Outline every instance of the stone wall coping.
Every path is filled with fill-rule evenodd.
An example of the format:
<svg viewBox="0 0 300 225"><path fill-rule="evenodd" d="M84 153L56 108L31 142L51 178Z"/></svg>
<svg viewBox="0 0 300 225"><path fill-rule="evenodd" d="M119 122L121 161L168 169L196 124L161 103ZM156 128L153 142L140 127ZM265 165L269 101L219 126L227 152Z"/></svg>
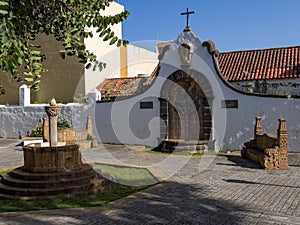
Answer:
<svg viewBox="0 0 300 225"><path fill-rule="evenodd" d="M43 103L41 104L31 104L25 107L43 107L48 105L50 104Z"/></svg>
<svg viewBox="0 0 300 225"><path fill-rule="evenodd" d="M42 104L32 104L24 106L16 105L0 105L0 108L6 108L4 107L15 108L30 108L28 107L35 108L49 106L49 104L44 103ZM69 106L76 106L80 107L85 105L89 105L86 103L68 103L64 104L62 103L58 103L57 106L64 106L62 107Z"/></svg>
<svg viewBox="0 0 300 225"><path fill-rule="evenodd" d="M68 106L80 106L88 104L86 103L68 103L64 105Z"/></svg>
<svg viewBox="0 0 300 225"><path fill-rule="evenodd" d="M25 140L41 140L39 139L43 140L43 137L26 137L22 138L23 142Z"/></svg>

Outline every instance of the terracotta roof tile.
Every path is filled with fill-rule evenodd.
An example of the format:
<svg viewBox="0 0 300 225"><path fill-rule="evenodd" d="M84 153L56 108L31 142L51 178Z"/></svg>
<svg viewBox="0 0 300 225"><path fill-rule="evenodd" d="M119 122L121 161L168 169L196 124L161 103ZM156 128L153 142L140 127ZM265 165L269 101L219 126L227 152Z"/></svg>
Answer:
<svg viewBox="0 0 300 225"><path fill-rule="evenodd" d="M101 93L102 98L104 101L107 100L113 100L120 97L120 98L137 94L141 93L149 87L153 82L158 74L160 66L158 64L155 69L149 77L137 77L121 78L117 78L105 79L97 88Z"/></svg>
<svg viewBox="0 0 300 225"><path fill-rule="evenodd" d="M296 46L294 47L274 48L270 49L252 50L229 52L221 53L218 58L220 70L225 79L230 82L241 81L261 80L266 79L277 79L300 78L300 46ZM149 87L153 82L158 74L160 66L158 64L157 66L149 77L145 78L146 77L121 78L107 79L96 88L101 92L101 94L103 99L113 100L117 97L125 97L141 93Z"/></svg>
<svg viewBox="0 0 300 225"><path fill-rule="evenodd" d="M218 57L220 69L222 74L229 82L240 81L245 81L267 79L277 79L300 78L300 46L296 46L294 47L274 48L270 49L252 50L229 52L221 53L219 57Z"/></svg>

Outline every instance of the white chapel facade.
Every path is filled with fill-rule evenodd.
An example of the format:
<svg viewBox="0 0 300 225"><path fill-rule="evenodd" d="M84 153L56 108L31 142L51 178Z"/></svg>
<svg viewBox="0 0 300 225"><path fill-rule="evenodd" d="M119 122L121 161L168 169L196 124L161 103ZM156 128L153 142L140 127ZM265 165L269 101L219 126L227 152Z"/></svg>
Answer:
<svg viewBox="0 0 300 225"><path fill-rule="evenodd" d="M263 122L266 126L267 132L276 133L279 118L286 118L289 135L289 149L296 152L299 145L300 120L298 116L300 111L300 98L296 96L280 96L269 94L260 94L241 91L226 80L221 71L218 58L220 54L211 41L204 42L189 29L185 29L174 41L164 45L163 49L160 49L159 64L150 77L146 79L134 79L125 83L120 79L112 81L105 81L97 88L106 97L106 101L100 101L96 106L96 118L97 130L100 142L109 143L136 144L156 147L162 144L174 141L186 143L196 142L205 145L209 150L242 149L243 143L253 138L253 129L255 121L255 117L259 116L263 118ZM120 82L118 90L114 89L114 83Z"/></svg>

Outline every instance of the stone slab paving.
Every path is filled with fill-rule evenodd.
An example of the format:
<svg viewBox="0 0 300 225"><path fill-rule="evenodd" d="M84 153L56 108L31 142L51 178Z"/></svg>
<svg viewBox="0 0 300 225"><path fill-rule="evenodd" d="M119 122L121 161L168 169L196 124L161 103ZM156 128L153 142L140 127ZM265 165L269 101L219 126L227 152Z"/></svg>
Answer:
<svg viewBox="0 0 300 225"><path fill-rule="evenodd" d="M222 155L216 155L201 157L196 156L192 157L177 155L167 155L147 154L138 146L128 148L116 145L105 145L95 149L83 150L83 158L89 162L100 162L139 166L146 166L161 171L167 180L159 186L136 195L110 204L104 207L69 210L56 210L36 212L14 213L0 213L0 224L107 224L242 224L300 224L300 153L289 154L289 170L264 171L251 162L241 158L237 153ZM2 147L0 140L0 167L14 166L14 162L18 165L22 163L22 154L20 150L10 151ZM167 182L171 180L175 182Z"/></svg>
<svg viewBox="0 0 300 225"><path fill-rule="evenodd" d="M18 146L23 142L21 140L11 139L0 139L0 168L23 165L24 160L23 159L23 155L22 146Z"/></svg>

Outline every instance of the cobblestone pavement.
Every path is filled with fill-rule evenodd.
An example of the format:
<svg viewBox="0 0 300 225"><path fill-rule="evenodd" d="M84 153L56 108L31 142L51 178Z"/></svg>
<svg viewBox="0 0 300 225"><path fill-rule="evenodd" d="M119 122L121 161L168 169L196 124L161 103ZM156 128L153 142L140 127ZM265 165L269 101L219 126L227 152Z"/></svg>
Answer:
<svg viewBox="0 0 300 225"><path fill-rule="evenodd" d="M21 141L12 139L0 139L0 168L4 168L6 167L22 165L24 161L23 160L23 153L22 148L21 146L17 146L21 143Z"/></svg>
<svg viewBox="0 0 300 225"><path fill-rule="evenodd" d="M300 153L289 153L289 169L270 171L260 169L254 164L242 158L236 153L215 156L215 155L201 157L197 156L189 157L180 155L152 154L145 153L140 146L128 148L116 145L105 145L95 149L82 150L84 160L91 162L102 162L128 165L145 166L158 169L164 173L166 177L172 178L175 182L163 182L160 188L155 186L156 190L148 190L140 197L118 201L104 207L67 210L58 210L35 212L13 213L0 213L0 224L45 224L49 225L60 224L206 224L300 224ZM13 147L11 143L4 147L0 139L0 167L5 167L22 164L22 153L19 148Z"/></svg>

